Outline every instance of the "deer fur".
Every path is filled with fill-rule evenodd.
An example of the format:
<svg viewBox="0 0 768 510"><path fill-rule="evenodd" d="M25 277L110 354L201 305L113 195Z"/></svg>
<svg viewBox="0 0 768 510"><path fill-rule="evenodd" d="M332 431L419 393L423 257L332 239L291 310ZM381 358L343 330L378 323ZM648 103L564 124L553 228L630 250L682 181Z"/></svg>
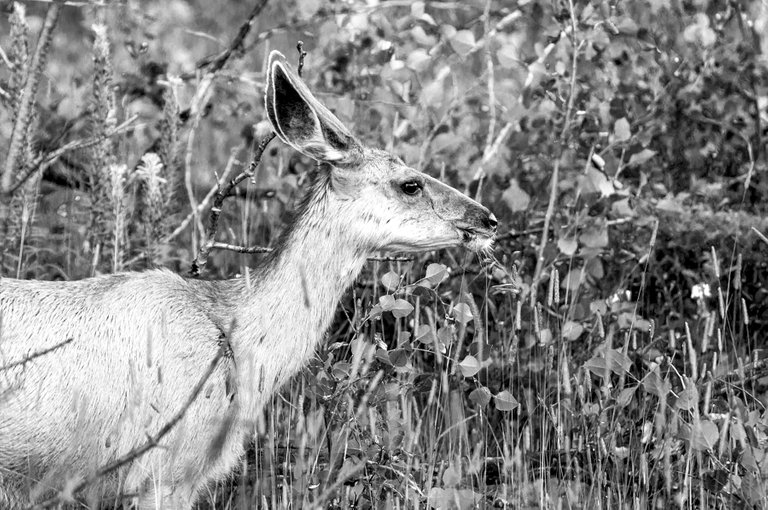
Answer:
<svg viewBox="0 0 768 510"><path fill-rule="evenodd" d="M279 388L305 365L331 323L337 304L371 255L381 251L422 251L462 245L476 251L491 247L496 221L487 209L448 186L405 165L402 161L380 150L363 147L331 112L319 103L280 53L273 51L269 62L265 104L273 129L283 141L322 164L293 221L268 259L243 277L224 281L206 281L184 278L165 270L124 273L69 282L0 280L0 367L24 361L0 372L0 508L19 508L72 487L79 481L143 443L181 409L192 388L223 347L225 352L201 393L185 411L183 418L157 446L77 496L93 502L130 494L139 508L191 508L201 490L229 476L239 463L261 407ZM33 355L54 348L44 356Z"/></svg>

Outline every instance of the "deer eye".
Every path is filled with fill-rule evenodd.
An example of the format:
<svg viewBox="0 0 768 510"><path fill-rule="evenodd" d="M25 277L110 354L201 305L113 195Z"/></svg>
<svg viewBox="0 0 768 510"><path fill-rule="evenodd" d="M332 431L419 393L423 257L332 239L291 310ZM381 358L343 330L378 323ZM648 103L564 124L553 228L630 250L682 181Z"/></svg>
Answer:
<svg viewBox="0 0 768 510"><path fill-rule="evenodd" d="M401 184L401 189L405 194L413 196L418 194L422 189L422 185L417 181L408 181Z"/></svg>

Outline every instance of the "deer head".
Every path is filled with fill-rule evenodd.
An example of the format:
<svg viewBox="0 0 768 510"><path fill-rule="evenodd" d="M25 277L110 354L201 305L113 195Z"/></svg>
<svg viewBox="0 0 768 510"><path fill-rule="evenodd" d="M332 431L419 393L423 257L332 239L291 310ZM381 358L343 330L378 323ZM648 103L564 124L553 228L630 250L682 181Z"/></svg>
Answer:
<svg viewBox="0 0 768 510"><path fill-rule="evenodd" d="M489 250L492 245L497 223L493 214L485 207L436 179L407 166L402 160L384 151L364 147L334 115L315 98L281 53L273 51L269 58L265 105L272 127L280 139L300 152L320 162L327 178L327 184L322 191L327 199L340 205L334 212L342 211L352 234L367 245L361 247L369 251L399 251L416 252L463 245L475 250Z"/></svg>

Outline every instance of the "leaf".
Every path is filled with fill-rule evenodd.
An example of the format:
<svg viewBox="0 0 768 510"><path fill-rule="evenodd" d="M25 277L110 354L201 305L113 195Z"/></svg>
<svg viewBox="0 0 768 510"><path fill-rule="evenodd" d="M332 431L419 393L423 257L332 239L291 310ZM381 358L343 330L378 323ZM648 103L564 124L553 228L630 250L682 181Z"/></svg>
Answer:
<svg viewBox="0 0 768 510"><path fill-rule="evenodd" d="M459 365L459 369L464 377L471 377L478 373L480 369L480 364L478 360L472 355L467 355L464 359Z"/></svg>
<svg viewBox="0 0 768 510"><path fill-rule="evenodd" d="M691 448L696 451L705 451L713 448L717 443L719 436L719 432L716 424L708 419L703 419L697 423L694 423L691 429L690 440Z"/></svg>
<svg viewBox="0 0 768 510"><path fill-rule="evenodd" d="M609 243L607 226L605 222L599 222L589 227L585 228L579 237L581 243L588 248L603 248L607 247Z"/></svg>
<svg viewBox="0 0 768 510"><path fill-rule="evenodd" d="M647 392L655 395L663 400L665 399L670 390L670 383L661 377L659 368L657 366L643 378L642 383L643 387Z"/></svg>
<svg viewBox="0 0 768 510"><path fill-rule="evenodd" d="M447 101L444 88L444 84L442 80L437 79L427 83L422 89L419 98L419 102L421 105L438 109Z"/></svg>
<svg viewBox="0 0 768 510"><path fill-rule="evenodd" d="M298 12L303 19L308 20L312 18L319 11L323 4L322 0L297 0L297 6Z"/></svg>
<svg viewBox="0 0 768 510"><path fill-rule="evenodd" d="M604 300L600 299L601 300L595 300L590 303L590 312L594 314L598 314L603 315L607 313L607 305Z"/></svg>
<svg viewBox="0 0 768 510"><path fill-rule="evenodd" d="M629 167L643 164L652 158L656 155L656 151L648 149L644 149L637 153L636 153L631 156L627 165Z"/></svg>
<svg viewBox="0 0 768 510"><path fill-rule="evenodd" d="M474 36L472 32L468 30L459 30L451 37L449 41L452 48L458 55L464 58L474 49L476 44Z"/></svg>
<svg viewBox="0 0 768 510"><path fill-rule="evenodd" d="M451 487L455 486L459 484L461 480L461 475L459 471L451 465L443 472L443 484L447 487Z"/></svg>
<svg viewBox="0 0 768 510"><path fill-rule="evenodd" d="M425 2L421 1L416 1L411 4L411 15L417 18L421 16L425 13Z"/></svg>
<svg viewBox="0 0 768 510"><path fill-rule="evenodd" d="M528 73L525 81L523 86L527 89L531 89L535 88L539 85L543 78L547 73L547 69L544 63L541 62L537 59L531 63L528 67Z"/></svg>
<svg viewBox="0 0 768 510"><path fill-rule="evenodd" d="M408 316L414 309L413 305L412 305L407 301L403 299L397 299L394 303L391 309L392 313L397 318L402 318Z"/></svg>
<svg viewBox="0 0 768 510"><path fill-rule="evenodd" d="M578 248L578 241L574 238L562 238L558 240L557 245L560 252L567 256L571 256L575 254Z"/></svg>
<svg viewBox="0 0 768 510"><path fill-rule="evenodd" d="M605 172L594 168L591 166L587 168L586 174L588 186L586 187L586 191L599 192L601 197L608 197L613 195L616 193L616 189L611 179L607 176Z"/></svg>
<svg viewBox="0 0 768 510"><path fill-rule="evenodd" d="M599 377L605 377L607 370L617 375L629 373L632 363L628 357L620 351L612 349L605 352L605 358L597 355L592 358L585 363L584 367Z"/></svg>
<svg viewBox="0 0 768 510"><path fill-rule="evenodd" d="M512 179L510 182L510 186L506 189L502 195L502 199L512 212L526 211L530 202L530 195L523 190L516 179Z"/></svg>
<svg viewBox="0 0 768 510"><path fill-rule="evenodd" d="M381 318L381 316L384 310L380 304L377 304L372 307L370 311L370 315L371 319L376 319Z"/></svg>
<svg viewBox="0 0 768 510"><path fill-rule="evenodd" d="M631 138L631 134L630 125L626 118L620 118L615 122L614 127L614 132L615 140L619 142L626 141Z"/></svg>
<svg viewBox="0 0 768 510"><path fill-rule="evenodd" d="M611 207L611 211L615 217L622 218L628 218L633 217L636 215L635 211L632 206L628 197L624 199L618 200L612 203Z"/></svg>
<svg viewBox="0 0 768 510"><path fill-rule="evenodd" d="M727 483L730 477L730 471L725 469L716 469L712 471L706 472L703 477L703 484L705 489L713 493L717 493L723 489Z"/></svg>
<svg viewBox="0 0 768 510"><path fill-rule="evenodd" d="M487 406L490 402L492 395L490 391L486 386L480 386L473 390L469 395L469 399L474 403L482 407Z"/></svg>
<svg viewBox="0 0 768 510"><path fill-rule="evenodd" d="M675 407L680 410L690 411L694 409L698 406L699 398L699 392L695 385L691 380L686 378L685 388L678 394L678 398Z"/></svg>
<svg viewBox="0 0 768 510"><path fill-rule="evenodd" d="M628 16L626 16L621 18L615 22L615 26L619 33L625 35L635 36L638 32L638 27L634 20Z"/></svg>
<svg viewBox="0 0 768 510"><path fill-rule="evenodd" d="M637 389L637 386L631 386L633 387L624 388L620 393L616 400L617 405L621 408L627 407L631 401Z"/></svg>
<svg viewBox="0 0 768 510"><path fill-rule="evenodd" d="M448 269L445 265L437 263L433 263L428 265L426 272L426 278L435 286L445 280L448 276Z"/></svg>
<svg viewBox="0 0 768 510"><path fill-rule="evenodd" d="M466 324L472 321L473 317L471 309L469 305L465 303L458 303L454 308L453 312L453 316L456 320L458 322L462 324Z"/></svg>
<svg viewBox="0 0 768 510"><path fill-rule="evenodd" d="M499 411L511 411L520 406L518 402L509 391L503 390L497 394L494 398L494 403L496 407Z"/></svg>
<svg viewBox="0 0 768 510"><path fill-rule="evenodd" d="M383 311L391 311L395 304L395 298L390 295L382 295L379 299L379 305Z"/></svg>
<svg viewBox="0 0 768 510"><path fill-rule="evenodd" d="M446 324L438 329L437 334L439 340L445 345L449 345L453 342L454 338L454 329L450 326Z"/></svg>
<svg viewBox="0 0 768 510"><path fill-rule="evenodd" d="M384 286L388 290L392 291L396 289L399 285L400 281L400 277L397 273L393 271L389 271L389 272L385 274L381 277L381 281Z"/></svg>
<svg viewBox="0 0 768 510"><path fill-rule="evenodd" d="M429 344L433 344L435 338L431 326L427 324L424 324L417 327L414 336L415 340L422 343Z"/></svg>
<svg viewBox="0 0 768 510"><path fill-rule="evenodd" d="M561 332L563 337L571 341L577 340L580 337L584 330L584 327L580 323L573 321L567 321L563 326Z"/></svg>
<svg viewBox="0 0 768 510"><path fill-rule="evenodd" d="M399 367L403 367L407 364L409 355L408 351L404 349L394 349L388 351L388 357L390 361L394 366Z"/></svg>
<svg viewBox="0 0 768 510"><path fill-rule="evenodd" d="M436 487L432 487L428 493L427 504L430 508L440 509L447 508L443 505L445 498L445 490L441 488Z"/></svg>
<svg viewBox="0 0 768 510"><path fill-rule="evenodd" d="M685 209L683 206L682 200L677 196L667 195L662 199L657 202L656 208L661 211L677 213L683 213Z"/></svg>
<svg viewBox="0 0 768 510"><path fill-rule="evenodd" d="M413 39L419 46L429 48L433 47L437 42L435 37L427 34L421 25L415 25L411 30L411 36Z"/></svg>
<svg viewBox="0 0 768 510"><path fill-rule="evenodd" d="M417 72L421 72L427 70L432 60L425 50L417 48L410 52L407 58L407 67Z"/></svg>
<svg viewBox="0 0 768 510"><path fill-rule="evenodd" d="M500 65L505 68L515 68L521 65L520 52L519 46L512 44L504 44L497 50L496 55Z"/></svg>
<svg viewBox="0 0 768 510"><path fill-rule="evenodd" d="M351 369L351 364L347 362L339 361L333 365L331 372L335 379L340 380L347 378L349 376Z"/></svg>

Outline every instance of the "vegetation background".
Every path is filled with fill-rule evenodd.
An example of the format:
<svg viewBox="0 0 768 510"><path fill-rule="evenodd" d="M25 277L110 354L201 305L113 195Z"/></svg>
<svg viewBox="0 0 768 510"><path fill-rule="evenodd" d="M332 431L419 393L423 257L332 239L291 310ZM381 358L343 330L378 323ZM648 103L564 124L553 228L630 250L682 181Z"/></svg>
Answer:
<svg viewBox="0 0 768 510"><path fill-rule="evenodd" d="M338 311L338 319L311 365L265 408L241 471L202 499L201 508L666 508L768 508L768 238L766 142L768 121L768 6L763 0L496 0L430 1L372 0L74 1L0 2L0 152L0 275L20 278L77 279L96 274L163 266L185 273L202 247L203 278L231 277L255 263L283 226L314 164L276 141L269 143L258 167L248 167L266 133L262 100L265 57L274 48L299 61L297 41L305 43L304 78L321 99L366 143L391 150L411 165L478 197L501 221L494 262L455 250L372 261ZM228 195L214 240L207 236L208 217L217 187L245 171L245 180Z"/></svg>

